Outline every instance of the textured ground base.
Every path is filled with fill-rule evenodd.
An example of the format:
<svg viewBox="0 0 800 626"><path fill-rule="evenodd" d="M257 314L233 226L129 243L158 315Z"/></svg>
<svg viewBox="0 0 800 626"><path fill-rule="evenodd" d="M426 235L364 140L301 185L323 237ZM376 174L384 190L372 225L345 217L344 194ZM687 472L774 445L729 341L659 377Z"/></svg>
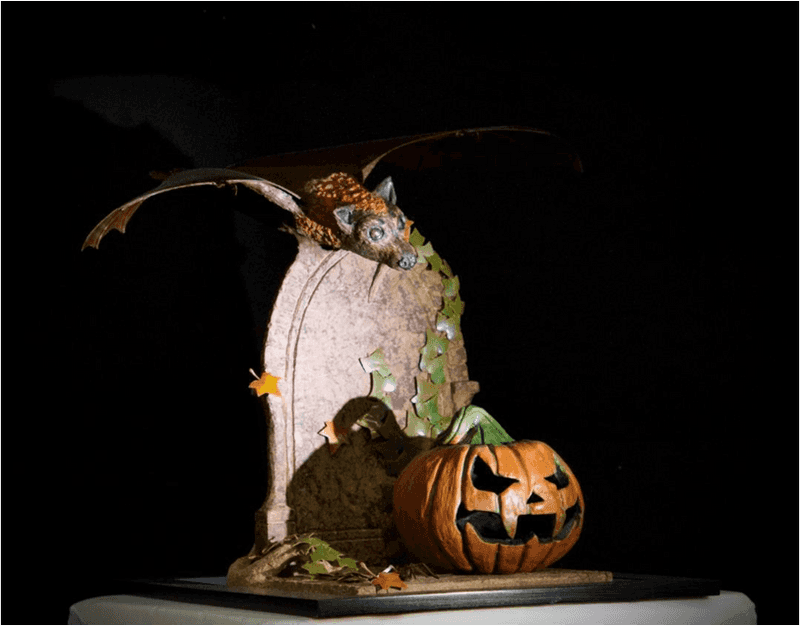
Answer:
<svg viewBox="0 0 800 626"><path fill-rule="evenodd" d="M428 593L439 592L519 589L608 583L612 581L612 573L603 571L556 569L546 569L538 572L503 575L440 574L438 578L430 577L420 577L406 581L407 587L401 590L393 588L387 591L380 591L381 594ZM377 587L369 583L348 583L300 578L276 579L269 580L255 588L248 587L248 591L252 593L277 596L293 594L310 595L317 594L350 596L375 595Z"/></svg>

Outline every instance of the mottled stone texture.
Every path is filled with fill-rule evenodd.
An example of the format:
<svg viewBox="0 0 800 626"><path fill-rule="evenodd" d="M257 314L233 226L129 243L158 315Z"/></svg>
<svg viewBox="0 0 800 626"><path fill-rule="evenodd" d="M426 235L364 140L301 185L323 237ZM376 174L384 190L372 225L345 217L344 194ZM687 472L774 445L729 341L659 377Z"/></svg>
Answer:
<svg viewBox="0 0 800 626"><path fill-rule="evenodd" d="M272 540L279 540L289 534L313 532L350 556L367 561L380 560L396 548L392 543L391 493L399 457L408 459L415 446L425 448L425 442L403 438L388 446L393 463L387 470L387 443L383 438L371 436L367 429L355 433L333 455L320 431L331 420L350 425L370 409L370 378L358 361L379 348L383 349L388 367L397 379L397 389L390 395L391 408L401 429L416 391L415 378L419 372L420 351L442 305L441 275L419 264L410 271L394 270L345 251L327 251L305 240L300 240L298 256L288 271L273 308L264 353L264 370L280 378L281 396L268 395L269 455L269 494L256 516L255 552ZM443 416L469 403L478 386L468 381L464 344L459 338L448 347L448 381L438 400Z"/></svg>

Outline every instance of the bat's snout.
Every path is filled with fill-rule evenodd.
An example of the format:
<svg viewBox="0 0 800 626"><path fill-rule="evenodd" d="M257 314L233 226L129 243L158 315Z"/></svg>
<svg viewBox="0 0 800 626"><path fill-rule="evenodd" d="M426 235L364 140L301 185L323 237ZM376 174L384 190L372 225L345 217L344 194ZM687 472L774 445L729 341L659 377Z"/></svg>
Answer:
<svg viewBox="0 0 800 626"><path fill-rule="evenodd" d="M409 270L413 268L416 264L417 259L415 254L406 252L400 258L398 262L398 268L405 270Z"/></svg>

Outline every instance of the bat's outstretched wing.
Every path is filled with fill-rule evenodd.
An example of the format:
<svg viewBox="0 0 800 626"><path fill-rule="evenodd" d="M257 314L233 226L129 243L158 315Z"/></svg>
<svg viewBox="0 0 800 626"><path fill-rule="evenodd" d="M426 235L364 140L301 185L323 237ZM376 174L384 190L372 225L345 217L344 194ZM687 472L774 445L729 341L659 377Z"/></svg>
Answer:
<svg viewBox="0 0 800 626"><path fill-rule="evenodd" d="M88 247L98 248L100 241L110 230L115 229L123 233L131 217L144 201L155 195L174 190L203 185L213 185L219 187L240 184L260 194L278 206L294 214L303 214L295 200L298 196L293 192L277 184L255 175L228 169L203 168L182 171L170 176L158 187L130 201L116 209L108 215L90 232L82 246L82 250Z"/></svg>
<svg viewBox="0 0 800 626"><path fill-rule="evenodd" d="M567 165L579 172L583 171L583 166L579 156L572 151L564 140L547 131L532 128L516 126L496 126L450 131L412 136L387 141L380 144L376 141L371 154L364 153L361 163L362 178L366 180L370 173L380 162L405 149L418 144L431 144L450 139L468 139L479 140L483 137L501 138L509 142L523 142L530 147L548 140L552 145L551 150L545 151L547 161L553 164Z"/></svg>
<svg viewBox="0 0 800 626"><path fill-rule="evenodd" d="M525 148L530 158L543 165L565 166L580 172L584 170L581 159L567 141L547 131L522 126L496 126L455 130L384 139L296 153L266 156L235 165L232 169L273 180L290 189L297 189L307 180L324 177L334 172L347 172L364 182L379 163L389 161L400 165L405 169L416 169L420 167L419 158L421 154L431 153L435 154L443 149L469 150L470 143L488 140L517 144ZM425 160L421 167L430 167L433 161ZM443 148L443 142L452 142Z"/></svg>
<svg viewBox="0 0 800 626"><path fill-rule="evenodd" d="M224 169L196 169L183 171L169 177L159 186L116 209L99 223L86 238L82 248L96 247L109 230L114 229L124 232L130 218L143 202L153 196L167 191L201 185L223 186L241 184L255 191L280 207L296 215L304 215L297 202L297 193L307 181L337 172L346 172L364 181L380 162L390 160L406 167L427 167L418 156L427 152L435 154L441 147L437 143L452 140L481 141L484 137L521 144L544 163L565 165L581 172L583 167L580 159L565 141L546 131L526 127L510 126L499 126L456 130L387 139L291 154L276 155L253 160Z"/></svg>

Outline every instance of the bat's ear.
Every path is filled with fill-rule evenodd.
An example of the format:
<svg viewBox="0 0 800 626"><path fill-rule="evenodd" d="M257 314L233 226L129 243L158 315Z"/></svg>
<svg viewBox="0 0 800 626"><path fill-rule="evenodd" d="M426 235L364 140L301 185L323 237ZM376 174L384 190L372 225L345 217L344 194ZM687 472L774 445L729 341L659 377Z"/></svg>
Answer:
<svg viewBox="0 0 800 626"><path fill-rule="evenodd" d="M342 232L348 235L352 233L354 222L354 212L355 206L351 204L352 205L344 205L334 209L333 214Z"/></svg>
<svg viewBox="0 0 800 626"><path fill-rule="evenodd" d="M395 189L391 177L386 177L374 190L374 194L382 198L388 203L394 205L398 204Z"/></svg>

